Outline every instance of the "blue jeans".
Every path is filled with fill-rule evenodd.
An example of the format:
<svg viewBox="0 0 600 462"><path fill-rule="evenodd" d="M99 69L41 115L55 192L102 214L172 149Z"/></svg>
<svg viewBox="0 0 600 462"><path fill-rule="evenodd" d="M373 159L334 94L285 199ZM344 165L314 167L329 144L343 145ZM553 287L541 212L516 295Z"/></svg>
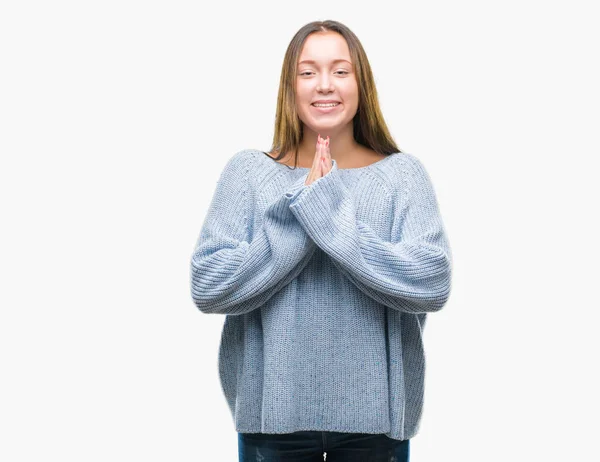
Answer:
<svg viewBox="0 0 600 462"><path fill-rule="evenodd" d="M399 462L409 462L409 439L400 441L390 438L383 434L345 433L323 431L300 431L292 433L284 434L238 433L238 444L239 462L324 462Z"/></svg>

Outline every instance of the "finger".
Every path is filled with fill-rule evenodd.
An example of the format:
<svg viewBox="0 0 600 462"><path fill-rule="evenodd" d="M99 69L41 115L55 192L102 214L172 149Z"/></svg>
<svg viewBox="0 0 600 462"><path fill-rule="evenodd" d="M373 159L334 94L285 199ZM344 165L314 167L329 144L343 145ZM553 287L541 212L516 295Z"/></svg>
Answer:
<svg viewBox="0 0 600 462"><path fill-rule="evenodd" d="M312 165L306 180L305 184L310 184L314 180L316 176L316 172L318 168L318 160L320 156L320 145L319 140L317 140L316 147L315 156L314 156Z"/></svg>
<svg viewBox="0 0 600 462"><path fill-rule="evenodd" d="M315 176L319 166L319 160L322 154L321 153L322 149L322 145L319 139L317 139L317 143L315 155L313 159L313 163L311 172L313 175L314 178Z"/></svg>
<svg viewBox="0 0 600 462"><path fill-rule="evenodd" d="M331 169L332 164L332 160L330 152L329 141L329 136L328 136L325 143L325 151L326 163Z"/></svg>
<svg viewBox="0 0 600 462"><path fill-rule="evenodd" d="M322 177L325 173L322 169L323 161L327 160L326 159L326 144L324 139L321 139L321 150L319 162L320 166L319 170Z"/></svg>

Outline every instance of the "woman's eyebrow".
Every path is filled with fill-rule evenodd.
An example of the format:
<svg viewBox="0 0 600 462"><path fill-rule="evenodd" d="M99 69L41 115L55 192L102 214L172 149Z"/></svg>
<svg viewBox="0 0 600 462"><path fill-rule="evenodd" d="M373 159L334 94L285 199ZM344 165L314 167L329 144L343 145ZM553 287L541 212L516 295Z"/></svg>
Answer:
<svg viewBox="0 0 600 462"><path fill-rule="evenodd" d="M304 61L301 61L297 64L309 63L313 64L317 63L313 60L302 60ZM337 60L333 60L334 63L341 62L343 61L349 63L347 64L352 64L351 62L345 59L335 59Z"/></svg>

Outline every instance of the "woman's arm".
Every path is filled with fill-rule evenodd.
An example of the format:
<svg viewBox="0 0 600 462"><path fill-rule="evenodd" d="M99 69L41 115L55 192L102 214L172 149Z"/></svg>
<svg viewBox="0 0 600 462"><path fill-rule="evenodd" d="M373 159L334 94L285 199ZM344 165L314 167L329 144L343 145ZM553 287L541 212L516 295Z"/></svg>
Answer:
<svg viewBox="0 0 600 462"><path fill-rule="evenodd" d="M252 208L248 198L254 158L241 151L232 157L222 172L191 258L190 273L191 297L200 311L207 313L238 315L246 313L262 306L277 292L296 277L306 265L317 247L305 232L289 209L289 201L284 193L266 208L260 228L252 230ZM305 178L301 178L289 190L296 190Z"/></svg>
<svg viewBox="0 0 600 462"><path fill-rule="evenodd" d="M405 198L397 208L393 221L393 236L391 241L382 240L367 224L356 219L355 207L350 193L340 178L336 163L326 175L294 195L290 203L290 208L306 231L319 247L325 251L339 270L366 295L391 308L410 313L423 313L439 311L445 304L451 291L451 252L439 211L435 193L429 177L421 162L414 156L404 153L403 176L397 185L403 188L401 197Z"/></svg>

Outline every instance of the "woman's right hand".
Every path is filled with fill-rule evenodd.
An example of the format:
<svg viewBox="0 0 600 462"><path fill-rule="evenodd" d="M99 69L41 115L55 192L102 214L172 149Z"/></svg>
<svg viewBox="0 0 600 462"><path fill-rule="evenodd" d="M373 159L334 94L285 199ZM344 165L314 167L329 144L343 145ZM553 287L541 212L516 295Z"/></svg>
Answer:
<svg viewBox="0 0 600 462"><path fill-rule="evenodd" d="M327 141L322 139L318 133L315 156L314 155L313 163L306 180L304 185L310 185L314 181L323 176L323 169L326 158L325 156L326 152L326 144L328 144L328 139Z"/></svg>

